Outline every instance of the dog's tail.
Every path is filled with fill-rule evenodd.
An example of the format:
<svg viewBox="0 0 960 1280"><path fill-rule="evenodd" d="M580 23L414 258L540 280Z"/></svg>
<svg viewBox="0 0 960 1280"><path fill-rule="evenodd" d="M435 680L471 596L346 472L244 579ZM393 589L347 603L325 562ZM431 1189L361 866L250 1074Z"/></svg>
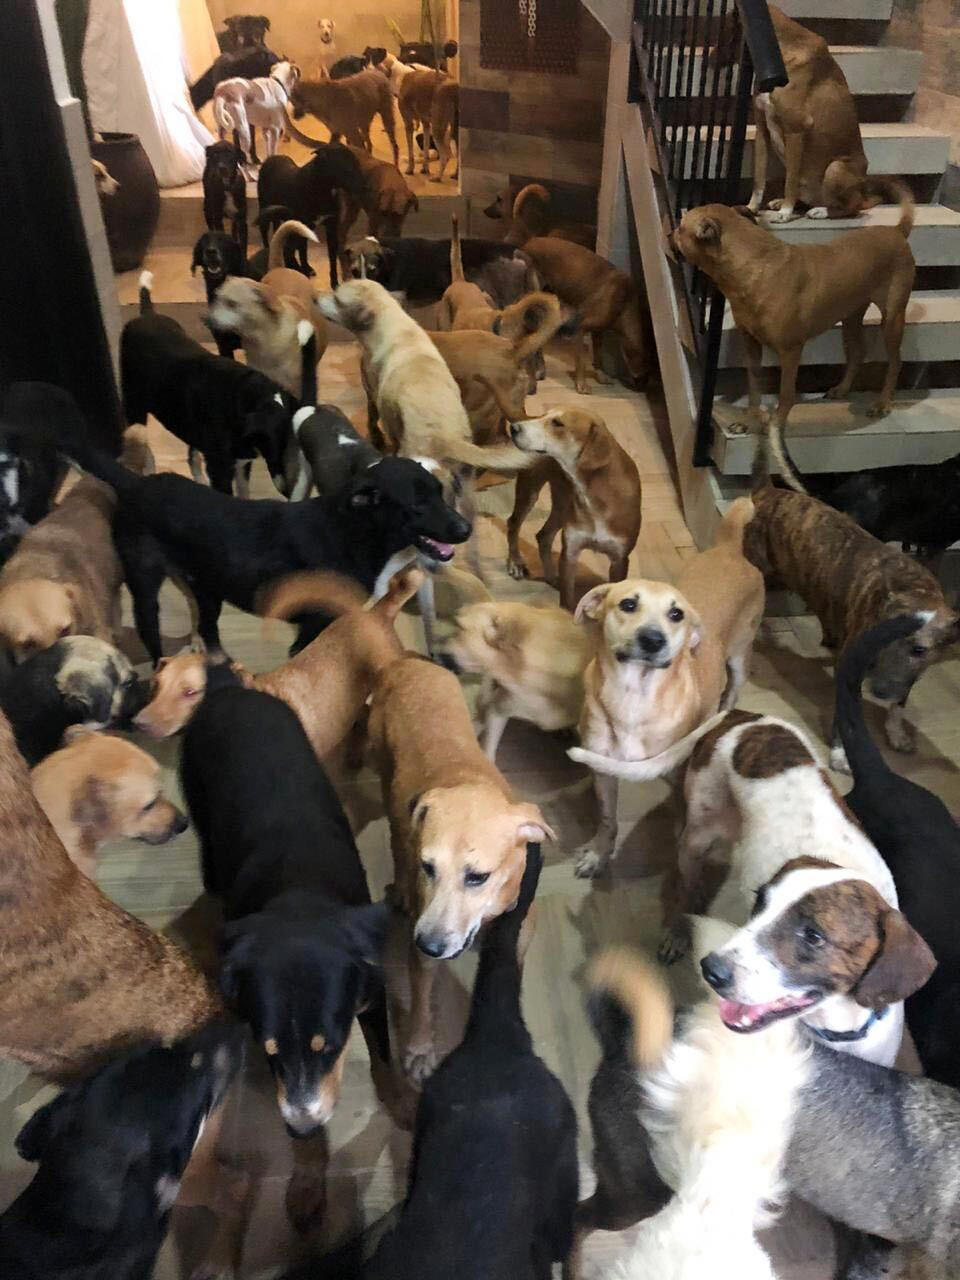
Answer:
<svg viewBox="0 0 960 1280"><path fill-rule="evenodd" d="M901 179L889 176L871 176L864 179L862 188L864 200L863 208L868 209L882 203L900 204L901 216L897 227L905 237L909 237L914 225L915 215L915 200L912 191Z"/></svg>
<svg viewBox="0 0 960 1280"><path fill-rule="evenodd" d="M268 255L268 271L285 266L284 253L285 243L290 236L295 234L313 243L319 243L316 234L302 222L292 219L282 223L274 233L271 239Z"/></svg>
<svg viewBox="0 0 960 1280"><path fill-rule="evenodd" d="M755 514L755 507L752 499L748 497L740 497L733 501L725 514L716 534L714 546L730 547L742 554L745 531Z"/></svg>
<svg viewBox="0 0 960 1280"><path fill-rule="evenodd" d="M771 484L771 465L769 433L763 428L756 438L756 446L751 471L751 493L754 495Z"/></svg>
<svg viewBox="0 0 960 1280"><path fill-rule="evenodd" d="M513 909L496 918L488 925L483 940L464 1043L474 1040L519 1052L530 1051L532 1041L522 1019L520 1000L522 973L518 955L520 932L534 899L542 865L542 856L539 844L528 844L525 870L522 878L517 902Z"/></svg>
<svg viewBox="0 0 960 1280"><path fill-rule="evenodd" d="M402 607L417 591L424 578L423 571L410 567L394 575L384 596L370 607L370 596L353 580L331 572L321 571L304 571L288 575L271 584L258 599L258 612L264 617L285 619L307 612L320 612L332 616L339 616L355 611L368 609L392 626Z"/></svg>
<svg viewBox="0 0 960 1280"><path fill-rule="evenodd" d="M513 219L534 235L536 231L527 221L527 214L531 205L535 205L542 221L551 199L550 193L546 187L538 183L531 183L523 187L516 195L513 205Z"/></svg>
<svg viewBox="0 0 960 1280"><path fill-rule="evenodd" d="M282 205L269 205L261 210L256 219L256 225L262 234L271 234L285 222L291 220L293 216L290 209Z"/></svg>
<svg viewBox="0 0 960 1280"><path fill-rule="evenodd" d="M141 315L154 311L151 295L154 279L153 272L146 270L140 273L139 282L139 311Z"/></svg>
<svg viewBox="0 0 960 1280"><path fill-rule="evenodd" d="M302 144L314 150L326 148L328 144L319 138L310 137L301 131L294 122L288 104L284 106L285 126L290 135Z"/></svg>
<svg viewBox="0 0 960 1280"><path fill-rule="evenodd" d="M500 318L500 332L505 336L516 330L518 335L513 342L513 353L518 362L522 362L540 351L562 328L570 322L570 317L558 298L552 294L537 290L504 309Z"/></svg>
<svg viewBox="0 0 960 1280"><path fill-rule="evenodd" d="M627 761L606 757L580 747L569 748L567 753L569 758L590 768L595 772L623 779L637 781L649 781L663 776L685 762L701 738L722 723L728 713L724 711L715 714L686 736L659 754L641 760Z"/></svg>
<svg viewBox="0 0 960 1280"><path fill-rule="evenodd" d="M763 434L769 436L768 448L786 484L797 492L805 494L809 492L804 478L799 472L789 452L776 415L774 415ZM762 447L758 442L758 453Z"/></svg>
<svg viewBox="0 0 960 1280"><path fill-rule="evenodd" d="M536 462L536 455L524 452L512 444L488 446L479 446L472 442L458 439L452 440L439 438L430 454L447 462L466 464L481 469L510 473L528 468ZM504 401L498 390L494 390L493 384L478 374L479 379L491 389L503 412Z"/></svg>
<svg viewBox="0 0 960 1280"><path fill-rule="evenodd" d="M863 713L861 686L869 668L881 651L894 641L911 635L928 621L930 615L919 612L886 619L861 634L845 651L837 673L835 721L854 779L864 775L881 776L889 772L888 766L868 731Z"/></svg>
<svg viewBox="0 0 960 1280"><path fill-rule="evenodd" d="M451 218L450 266L451 272L451 283L463 282L465 278L463 271L458 215L454 213Z"/></svg>
<svg viewBox="0 0 960 1280"><path fill-rule="evenodd" d="M223 96L214 92L212 108L215 124L222 137L230 134L236 126Z"/></svg>
<svg viewBox="0 0 960 1280"><path fill-rule="evenodd" d="M625 1056L635 1068L647 1070L658 1065L673 1038L673 1006L669 991L659 971L637 950L625 946L605 950L591 962L587 974L588 1012L605 1059L619 1059Z"/></svg>

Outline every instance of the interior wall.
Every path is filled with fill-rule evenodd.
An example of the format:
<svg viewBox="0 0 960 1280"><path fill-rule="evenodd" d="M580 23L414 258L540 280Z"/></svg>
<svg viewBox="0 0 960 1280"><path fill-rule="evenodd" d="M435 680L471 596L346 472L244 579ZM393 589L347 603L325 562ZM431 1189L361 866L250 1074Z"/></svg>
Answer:
<svg viewBox="0 0 960 1280"><path fill-rule="evenodd" d="M397 41L387 24L387 17L397 23L406 40L418 40L420 32L420 0L384 0L382 8L354 4L351 0L206 0L216 30L222 29L224 17L235 14L262 13L270 19L271 27L267 41L269 47L299 64L307 76L313 75L321 48L318 36L318 19L330 16L336 23L336 55L358 54L369 45L386 47L388 51L397 52ZM443 26L444 3L434 0L434 21Z"/></svg>

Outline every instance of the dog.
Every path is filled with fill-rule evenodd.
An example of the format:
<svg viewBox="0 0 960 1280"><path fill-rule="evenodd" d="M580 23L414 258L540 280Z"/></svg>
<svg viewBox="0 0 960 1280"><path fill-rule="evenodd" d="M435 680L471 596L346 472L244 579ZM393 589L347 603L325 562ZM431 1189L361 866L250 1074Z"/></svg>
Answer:
<svg viewBox="0 0 960 1280"><path fill-rule="evenodd" d="M334 20L329 18L320 18L317 23L321 48L319 66L328 71L334 65L336 58L336 42L335 38L336 24Z"/></svg>
<svg viewBox="0 0 960 1280"><path fill-rule="evenodd" d="M224 26L228 29L223 33L216 33L222 51L237 48L262 47L266 33L271 27L269 18L263 15L231 15L223 18Z"/></svg>
<svg viewBox="0 0 960 1280"><path fill-rule="evenodd" d="M67 468L41 429L61 423L74 426L82 420L78 406L70 393L51 384L40 382L14 382L0 396L0 562L7 558L26 530L48 514Z"/></svg>
<svg viewBox="0 0 960 1280"><path fill-rule="evenodd" d="M380 236L401 237L405 220L410 210L419 210L419 202L396 166L380 160L361 148L350 148L355 156L363 177L364 191L362 198L357 199L346 193L342 195L338 239L342 252L341 264L345 275L350 276L350 261L345 251L348 244L351 230L361 210L367 214L368 234L375 238Z"/></svg>
<svg viewBox="0 0 960 1280"><path fill-rule="evenodd" d="M305 114L312 114L330 130L332 143L344 138L349 144L371 151L370 128L374 116L378 115L391 146L394 164L398 164L399 154L395 133L392 96L386 78L379 72L369 67L359 73L342 79L299 80L290 95L294 118L299 119Z"/></svg>
<svg viewBox="0 0 960 1280"><path fill-rule="evenodd" d="M451 284L451 243L447 239L433 240L419 237L383 238L368 237L345 249L352 276L376 281L390 292L411 302L420 304L439 301ZM527 261L518 255L514 248L497 241L467 238L461 241L462 264L466 278L478 284L498 308L508 306L537 286Z"/></svg>
<svg viewBox="0 0 960 1280"><path fill-rule="evenodd" d="M371 702L368 728L371 756L381 777L385 807L389 816L394 868L394 895L411 923L411 1020L401 1062L410 1082L420 1086L437 1063L430 1003L435 971L430 962L454 957L471 945L482 925L502 914L516 902L523 873L526 846L554 837L536 805L515 800L504 779L477 745L468 709L454 674L413 655L399 659L377 673Z"/></svg>
<svg viewBox="0 0 960 1280"><path fill-rule="evenodd" d="M526 414L526 399L532 379L527 365L517 358L515 346L510 341L491 332L477 331L431 332L430 337L453 377L469 422L474 443L482 447L509 446L508 423ZM380 428L376 405L368 399L368 425L372 435Z"/></svg>
<svg viewBox="0 0 960 1280"><path fill-rule="evenodd" d="M31 768L58 748L69 726L81 725L90 730L126 727L143 705L143 692L129 660L113 645L90 636L67 636L15 666L0 682L0 707L12 728L19 751Z"/></svg>
<svg viewBox="0 0 960 1280"><path fill-rule="evenodd" d="M150 845L163 845L187 829L186 817L162 794L159 764L149 755L125 739L104 733L84 733L47 757L31 771L31 784L35 795L70 858L87 877L94 878L100 845L118 839L135 839Z"/></svg>
<svg viewBox="0 0 960 1280"><path fill-rule="evenodd" d="M578 244L546 235L528 240L521 251L533 264L544 288L548 289L576 311L579 330L592 341L594 374L599 384L609 381L600 366L602 334L611 331L619 341L629 376L641 387L650 374L650 345L646 332L649 327L645 301L632 278L595 253ZM577 341L574 375L575 389L582 394L588 393L585 343Z"/></svg>
<svg viewBox="0 0 960 1280"><path fill-rule="evenodd" d="M871 738L863 717L860 687L875 659L889 643L912 636L924 625L925 614L910 614L886 619L854 639L838 669L836 722L855 784L844 800L892 872L904 916L931 947L938 965L927 984L907 999L906 1020L926 1075L954 1087L960 1086L957 1021L952 1011L960 978L960 953L954 937L952 908L960 882L960 828L944 804L928 790L890 770Z"/></svg>
<svg viewBox="0 0 960 1280"><path fill-rule="evenodd" d="M568 611L550 607L536 607L517 602L476 602L460 609L454 617L455 631L441 653L441 662L457 673L483 676L483 686L477 701L480 740L488 760L495 761L499 744L509 719L529 721L545 732L574 729L579 721L584 697L583 673L593 654L592 639L584 628L576 624Z"/></svg>
<svg viewBox="0 0 960 1280"><path fill-rule="evenodd" d="M590 250L595 249L597 228L583 224L559 222L551 214L552 195L541 183L531 183L520 189L513 201L511 221L504 236L504 241L522 248L530 239L542 237L556 237L577 243ZM509 204L501 193L483 212L485 216L493 220L504 220Z"/></svg>
<svg viewBox="0 0 960 1280"><path fill-rule="evenodd" d="M356 1016L374 1061L389 1062L385 996L379 972L388 911L382 904L373 906L353 836L335 792L314 753L295 712L281 699L243 686L227 667L212 669L204 698L185 731L180 767L182 789L201 844L204 888L223 901L226 919L222 947L221 986L266 1054L275 1083L279 1108L291 1137L308 1137L329 1121L337 1101L347 1045ZM264 761L262 745L271 742L270 761Z"/></svg>
<svg viewBox="0 0 960 1280"><path fill-rule="evenodd" d="M404 81L411 72L416 71L430 72L436 69L421 63L408 63L403 61L395 55L384 50L384 57L378 61L374 61L374 65L388 78L393 96L399 97L400 90Z"/></svg>
<svg viewBox="0 0 960 1280"><path fill-rule="evenodd" d="M252 136L254 128L262 130L266 157L274 155L286 129L286 105L300 76L299 66L283 60L272 67L269 76L250 80L235 78L222 81L216 87L213 99L213 113L221 141L231 132L245 159L252 164L258 163Z"/></svg>
<svg viewBox="0 0 960 1280"><path fill-rule="evenodd" d="M19 1156L39 1166L31 1183L0 1217L0 1270L19 1280L138 1280L152 1272L188 1164L209 1117L216 1113L243 1060L243 1048L239 1028L218 1020L171 1043L154 1040L125 1052L94 1074L74 1084L34 1112L15 1139ZM57 1205L56 1230L51 1230L50 1205Z"/></svg>
<svg viewBox="0 0 960 1280"><path fill-rule="evenodd" d="M343 79L363 71L371 63L367 55L347 55L340 58L330 66L327 73L331 80Z"/></svg>
<svg viewBox="0 0 960 1280"><path fill-rule="evenodd" d="M759 424L761 416L760 368L763 345L776 351L781 370L776 419L782 433L796 398L796 378L805 342L842 322L847 364L841 381L827 393L830 398L845 398L850 391L863 358L863 316L871 303L879 307L888 364L880 396L867 410L867 417L881 417L888 413L899 373L906 307L914 284L915 264L908 240L914 221L913 199L904 191L897 227L866 227L818 245L788 245L749 217L726 205L712 204L687 211L670 237L670 244L684 259L711 277L728 300L746 357L751 417Z"/></svg>
<svg viewBox="0 0 960 1280"><path fill-rule="evenodd" d="M0 638L18 659L47 648L64 636L85 634L112 644L119 617L119 593L122 580L122 569L113 544L111 525L116 501L111 489L97 481L86 477L78 481L51 513L29 529L0 573Z"/></svg>
<svg viewBox="0 0 960 1280"><path fill-rule="evenodd" d="M222 140L207 147L205 151L206 158L203 176L204 218L208 230L224 232L224 218L230 219L230 234L239 247L241 261L246 258L248 239L247 222L246 179L241 167L244 155L237 145Z"/></svg>
<svg viewBox="0 0 960 1280"><path fill-rule="evenodd" d="M112 177L104 164L96 159L91 158L91 162L97 194L102 199L113 197L120 188L119 182Z"/></svg>
<svg viewBox="0 0 960 1280"><path fill-rule="evenodd" d="M273 206L281 206L289 210L292 217L311 227L323 220L325 227L331 286L337 287L337 257L340 249L337 240L337 224L340 214L338 193L342 192L358 200L363 199L364 181L356 156L345 146L310 142L315 153L305 165L299 166L288 156L273 156L264 162L258 178L258 203L261 210ZM309 276L313 275L306 258L306 244L305 240L300 254L302 271ZM267 246L267 231L263 229L263 244Z"/></svg>
<svg viewBox="0 0 960 1280"><path fill-rule="evenodd" d="M218 290L229 277L248 275L248 268L238 243L226 232L206 231L195 241L191 263L191 276L199 267L203 276L208 309L212 305ZM211 332L217 347L218 355L231 359L242 343L236 335L211 328Z"/></svg>
<svg viewBox="0 0 960 1280"><path fill-rule="evenodd" d="M890 644L879 656L868 680L872 693L891 704L886 721L887 741L897 750L908 752L914 750L915 732L903 713L914 682L960 636L960 616L947 603L935 576L909 556L874 539L847 516L802 493L773 488L767 480L769 463L764 436L754 469L753 494L756 515L747 530L744 552L768 579L773 578L802 597L821 623L824 645L842 654L847 645L859 634L879 621L905 612L926 611L931 617L915 635ZM848 770L836 730L832 735L831 768L841 773Z"/></svg>
<svg viewBox="0 0 960 1280"><path fill-rule="evenodd" d="M417 1114L414 1142L417 1153L400 1217L361 1272L365 1280L395 1280L415 1274L429 1280L456 1275L467 1280L532 1280L550 1274L552 1262L568 1262L573 1242L572 1224L578 1185L575 1113L562 1084L536 1055L520 1009L521 977L517 954L521 928L534 897L540 868L539 850L531 846L513 908L491 923L483 940L468 1025L462 1044L450 1054L426 1083ZM469 1226L477 1221L478 1199L482 1202L484 1249L476 1249ZM457 1161L464 1175L450 1178L451 1159Z"/></svg>
<svg viewBox="0 0 960 1280"><path fill-rule="evenodd" d="M212 329L236 334L242 342L248 365L259 371L299 400L309 404L316 402L316 369L329 339L326 324L313 307L314 291L310 282L301 272L284 267L284 242L292 233L316 244L318 239L304 223L294 220L282 224L271 238L267 272L259 282L236 277L228 280L220 287L209 313L209 322Z"/></svg>
<svg viewBox="0 0 960 1280"><path fill-rule="evenodd" d="M268 75L272 66L282 60L280 56L267 48L261 43L222 52L209 68L190 88L190 99L195 111L199 112L212 98L217 85L223 80L233 77L252 79Z"/></svg>
<svg viewBox="0 0 960 1280"><path fill-rule="evenodd" d="M599 629L596 653L585 674L585 695L579 728L582 747L569 750L570 757L593 768L601 824L595 836L577 851L575 873L589 878L605 871L614 853L617 833L617 784L614 776L625 776L611 758L642 763L684 740L718 710L732 707L747 676L751 649L764 609L762 575L742 556L743 537L753 513L750 500L738 499L727 512L713 548L686 561L675 585L636 579L595 587L579 601L574 620L593 623Z"/></svg>
<svg viewBox="0 0 960 1280"><path fill-rule="evenodd" d="M408 159L406 171L410 176L414 173L413 136L415 128L422 127L425 137L421 158L421 172L429 175L429 146L425 135L431 135L438 152L439 172L430 180L441 183L451 152L451 144L458 125L459 85L442 71L411 71L400 80L398 92L398 107L406 135ZM393 162L398 163L396 154Z"/></svg>
<svg viewBox="0 0 960 1280"><path fill-rule="evenodd" d="M770 222L785 223L798 216L796 204L805 204L808 218L852 218L892 196L894 202L903 197L904 185L892 179L867 179L867 161L863 148L855 102L842 71L831 54L826 40L787 16L776 6L768 7L789 79L787 85L754 95L756 130L753 158L753 187L749 208L756 213L764 202L769 151L772 146L786 170L783 200L771 202Z"/></svg>
<svg viewBox="0 0 960 1280"><path fill-rule="evenodd" d="M177 321L154 310L151 298L152 274L144 271L140 279L140 316L126 323L121 334L120 359L124 415L128 423L145 423L151 413L188 446L193 477L201 480L198 455L202 452L211 486L223 494L232 494L235 479L243 489L248 461L258 455L263 457L277 490L288 497L295 492L302 467L290 421L299 402L267 375L231 359L213 355L186 334Z"/></svg>

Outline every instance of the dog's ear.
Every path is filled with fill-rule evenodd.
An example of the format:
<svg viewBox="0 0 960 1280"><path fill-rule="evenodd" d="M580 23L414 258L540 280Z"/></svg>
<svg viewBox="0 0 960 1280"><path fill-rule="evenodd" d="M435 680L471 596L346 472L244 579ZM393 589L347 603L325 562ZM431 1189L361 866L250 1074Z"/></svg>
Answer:
<svg viewBox="0 0 960 1280"><path fill-rule="evenodd" d="M857 1003L865 1007L881 1009L905 999L925 984L936 967L936 961L928 945L912 927L900 911L891 908L880 918L879 927L882 939L881 948L867 972L852 993Z"/></svg>
<svg viewBox="0 0 960 1280"><path fill-rule="evenodd" d="M699 223L696 230L695 235L696 240L701 243L718 243L720 239L720 224L716 219L710 218L703 218Z"/></svg>
<svg viewBox="0 0 960 1280"><path fill-rule="evenodd" d="M596 620L600 615L606 596L610 589L611 584L605 582L590 590L582 597L577 606L574 615L574 621L581 624L586 620Z"/></svg>
<svg viewBox="0 0 960 1280"><path fill-rule="evenodd" d="M363 963L377 968L382 964L383 954L391 913L389 906L383 902L350 909L346 914L345 923L352 947Z"/></svg>
<svg viewBox="0 0 960 1280"><path fill-rule="evenodd" d="M194 246L191 264L191 275L194 275L198 267L202 267L202 255L205 236L201 236L196 242Z"/></svg>
<svg viewBox="0 0 960 1280"><path fill-rule="evenodd" d="M503 620L497 613L490 613L487 617L482 630L482 638L489 647L495 649L500 648L504 637L504 627Z"/></svg>
<svg viewBox="0 0 960 1280"><path fill-rule="evenodd" d="M541 844L546 838L556 843L557 837L555 831L545 822L539 809L536 805L526 804L517 806L521 820L517 828L517 838L526 843Z"/></svg>
<svg viewBox="0 0 960 1280"><path fill-rule="evenodd" d="M688 649L692 652L696 650L702 640L702 621L698 611L685 602L683 606L688 625L687 640Z"/></svg>
<svg viewBox="0 0 960 1280"><path fill-rule="evenodd" d="M51 1101L37 1110L21 1129L15 1140L16 1149L21 1158L29 1162L37 1162L42 1159L52 1139L61 1132L71 1117L76 1096L75 1090L66 1089Z"/></svg>
<svg viewBox="0 0 960 1280"><path fill-rule="evenodd" d="M611 436L603 424L592 420L577 462L586 470L598 470L609 466L613 453Z"/></svg>
<svg viewBox="0 0 960 1280"><path fill-rule="evenodd" d="M416 829L422 825L425 819L429 809L429 803L426 797L426 793L420 793L411 799L408 806L408 813L412 828Z"/></svg>
<svg viewBox="0 0 960 1280"><path fill-rule="evenodd" d="M256 938L255 929L250 928L259 918L247 916L242 920L226 924L222 931L220 948L221 956L220 987L226 999L235 1004L239 998L242 972L247 966Z"/></svg>

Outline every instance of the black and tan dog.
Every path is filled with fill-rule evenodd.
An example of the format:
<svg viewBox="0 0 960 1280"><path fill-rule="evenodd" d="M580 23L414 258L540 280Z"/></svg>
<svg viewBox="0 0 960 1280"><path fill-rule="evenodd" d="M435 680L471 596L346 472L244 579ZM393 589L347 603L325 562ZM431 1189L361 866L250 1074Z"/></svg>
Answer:
<svg viewBox="0 0 960 1280"><path fill-rule="evenodd" d="M247 222L246 178L241 167L244 155L233 143L222 141L206 147L206 161L203 175L204 217L208 230L223 232L225 218L230 220L232 238L239 247L241 260L245 260L248 240Z"/></svg>

